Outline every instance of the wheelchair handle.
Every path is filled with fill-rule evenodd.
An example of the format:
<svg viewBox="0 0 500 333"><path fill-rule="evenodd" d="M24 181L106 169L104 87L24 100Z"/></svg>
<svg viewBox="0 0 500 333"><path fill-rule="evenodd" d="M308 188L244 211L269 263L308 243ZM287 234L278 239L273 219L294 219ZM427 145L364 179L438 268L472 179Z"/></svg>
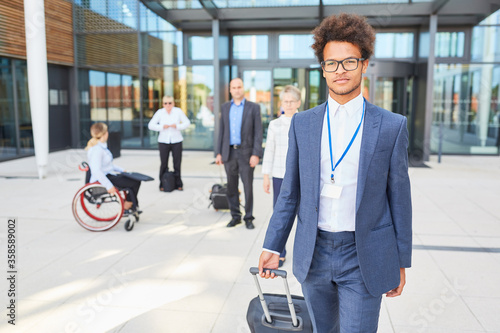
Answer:
<svg viewBox="0 0 500 333"><path fill-rule="evenodd" d="M85 161L81 163L78 167L80 171L87 171L89 170L89 166L87 162L85 162Z"/></svg>

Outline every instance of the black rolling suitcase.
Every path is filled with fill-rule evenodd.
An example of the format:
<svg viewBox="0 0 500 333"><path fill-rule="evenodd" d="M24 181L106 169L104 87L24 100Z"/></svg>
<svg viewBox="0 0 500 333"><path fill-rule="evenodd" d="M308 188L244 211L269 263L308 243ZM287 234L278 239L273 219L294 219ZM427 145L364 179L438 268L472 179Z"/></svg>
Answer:
<svg viewBox="0 0 500 333"><path fill-rule="evenodd" d="M271 270L278 276L283 278L286 295L278 294L263 294L258 279L258 267L251 267L250 272L254 277L259 296L252 299L249 305L247 313L247 320L251 333L257 333L296 332L313 333L312 323L306 305L304 298L300 296L291 295L289 289L287 279L287 272L282 270Z"/></svg>
<svg viewBox="0 0 500 333"><path fill-rule="evenodd" d="M165 171L161 178L161 188L162 186L164 192L172 192L175 188L175 176L174 172Z"/></svg>
<svg viewBox="0 0 500 333"><path fill-rule="evenodd" d="M213 184L212 189L209 197L210 201L209 207L213 206L216 211L220 209L229 209L229 204L227 196L227 184Z"/></svg>

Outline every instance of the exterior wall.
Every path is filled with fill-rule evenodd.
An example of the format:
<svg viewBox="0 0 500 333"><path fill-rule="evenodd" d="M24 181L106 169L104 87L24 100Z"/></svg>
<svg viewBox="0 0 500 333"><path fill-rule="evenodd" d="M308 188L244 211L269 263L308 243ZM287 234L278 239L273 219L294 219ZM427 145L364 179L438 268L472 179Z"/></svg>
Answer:
<svg viewBox="0 0 500 333"><path fill-rule="evenodd" d="M45 16L47 48L47 54L48 62L55 64L72 65L74 61L73 36L72 3L64 0L45 0ZM3 0L0 4L0 55L23 59L26 59L26 45L24 15L24 1L16 0Z"/></svg>

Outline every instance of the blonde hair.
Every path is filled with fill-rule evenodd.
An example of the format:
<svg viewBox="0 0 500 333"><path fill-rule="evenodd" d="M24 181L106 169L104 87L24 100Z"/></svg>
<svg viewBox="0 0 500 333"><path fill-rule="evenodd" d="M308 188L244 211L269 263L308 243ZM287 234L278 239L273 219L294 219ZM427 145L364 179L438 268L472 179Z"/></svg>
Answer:
<svg viewBox="0 0 500 333"><path fill-rule="evenodd" d="M88 142L86 147L85 150L87 150L98 144L100 139L108 130L107 124L103 123L99 122L100 123L95 123L91 126L90 131L90 133L92 137Z"/></svg>
<svg viewBox="0 0 500 333"><path fill-rule="evenodd" d="M292 95L297 101L301 101L301 94L300 90L296 87L292 85L286 85L280 94L280 100L282 100L284 96L284 94L288 93Z"/></svg>

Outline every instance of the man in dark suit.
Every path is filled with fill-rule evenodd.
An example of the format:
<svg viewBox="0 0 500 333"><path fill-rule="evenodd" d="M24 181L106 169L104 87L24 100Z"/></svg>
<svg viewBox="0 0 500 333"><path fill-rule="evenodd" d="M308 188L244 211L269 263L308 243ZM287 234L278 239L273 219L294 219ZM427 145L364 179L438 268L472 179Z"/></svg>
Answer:
<svg viewBox="0 0 500 333"><path fill-rule="evenodd" d="M221 108L219 132L217 142L215 146L216 164L224 164L228 183L228 199L232 218L226 227L234 227L241 222L241 214L239 206L238 177L241 176L244 188L245 198L245 211L244 220L247 229L254 229L253 202L253 176L255 167L259 162L262 155L262 127L260 109L259 105L245 100L243 82L239 77L230 81L230 91L232 100L223 104Z"/></svg>
<svg viewBox="0 0 500 333"><path fill-rule="evenodd" d="M407 153L408 135L406 118L371 104L362 97L362 78L374 49L375 32L365 19L356 15L342 14L326 18L314 31L314 42L312 46L321 65L329 90L329 101L310 110L299 113L293 117L289 133L289 149L287 155L286 172L278 199L267 231L259 264L260 275L265 278L276 277L267 268L278 269L279 254L286 242L297 215L297 225L293 257L293 273L300 282L316 333L377 332L382 294L391 297L400 295L405 284L405 268L411 266L412 235L411 200Z"/></svg>

